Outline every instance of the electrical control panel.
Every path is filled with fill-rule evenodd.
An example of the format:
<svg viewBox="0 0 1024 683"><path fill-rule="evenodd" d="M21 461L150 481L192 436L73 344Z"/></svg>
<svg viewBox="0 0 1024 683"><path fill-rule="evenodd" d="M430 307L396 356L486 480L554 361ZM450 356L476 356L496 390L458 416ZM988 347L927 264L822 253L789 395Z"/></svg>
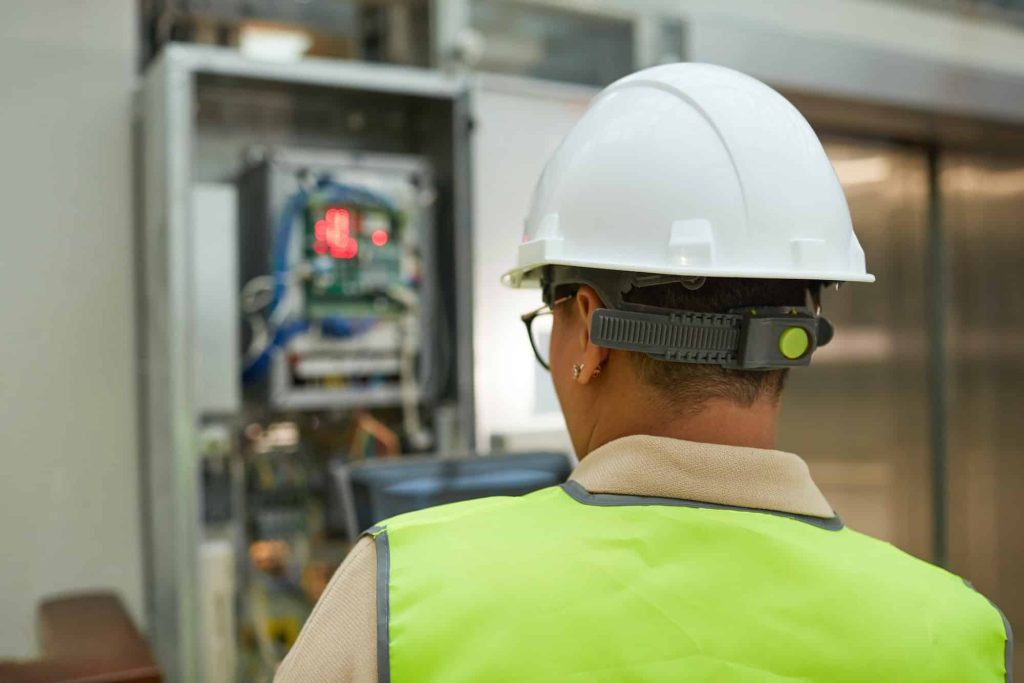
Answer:
<svg viewBox="0 0 1024 683"><path fill-rule="evenodd" d="M278 148L254 153L239 182L241 296L244 347L243 385L246 398L276 409L319 410L336 408L401 406L410 411L433 391L435 327L427 326L436 306L436 282L431 272L435 191L430 165L422 158L409 155L330 153Z"/></svg>
<svg viewBox="0 0 1024 683"><path fill-rule="evenodd" d="M247 59L235 50L173 44L146 70L138 97L139 301L144 310L139 347L145 522L149 584L147 621L151 642L168 681L269 681L352 542L343 511L331 509L330 467L375 460L401 462L407 456L468 454L475 444L469 94L464 81L431 71L319 60L280 64Z"/></svg>

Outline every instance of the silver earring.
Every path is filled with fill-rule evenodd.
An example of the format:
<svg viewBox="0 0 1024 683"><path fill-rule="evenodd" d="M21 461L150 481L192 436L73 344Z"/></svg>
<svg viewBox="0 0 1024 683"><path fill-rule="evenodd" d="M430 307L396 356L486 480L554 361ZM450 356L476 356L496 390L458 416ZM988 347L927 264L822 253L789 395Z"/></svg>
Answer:
<svg viewBox="0 0 1024 683"><path fill-rule="evenodd" d="M571 371L572 377L574 380L578 380L582 372L583 368L582 364L577 363L572 366Z"/></svg>
<svg viewBox="0 0 1024 683"><path fill-rule="evenodd" d="M601 374L603 367L603 366L599 364L595 369L591 376L592 378L596 378L597 377Z"/></svg>

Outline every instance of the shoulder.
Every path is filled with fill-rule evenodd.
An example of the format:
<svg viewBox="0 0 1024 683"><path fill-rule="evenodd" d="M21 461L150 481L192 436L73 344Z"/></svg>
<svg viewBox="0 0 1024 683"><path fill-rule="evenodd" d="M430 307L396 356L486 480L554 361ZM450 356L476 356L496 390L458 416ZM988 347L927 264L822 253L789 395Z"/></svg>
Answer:
<svg viewBox="0 0 1024 683"><path fill-rule="evenodd" d="M377 581L377 554L371 538L363 537L356 544L334 575L302 629L298 639L275 674L275 683L286 683L318 680L345 683L377 680L377 611L376 607Z"/></svg>
<svg viewBox="0 0 1024 683"><path fill-rule="evenodd" d="M874 584L883 596L887 595L894 600L898 599L910 602L911 606L933 615L935 626L945 625L950 628L972 630L977 633L999 634L1009 643L1012 637L1009 624L1001 610L967 580L943 568L916 557L886 542L853 531L847 530L861 550L859 557L862 562L857 571L870 570L874 577Z"/></svg>

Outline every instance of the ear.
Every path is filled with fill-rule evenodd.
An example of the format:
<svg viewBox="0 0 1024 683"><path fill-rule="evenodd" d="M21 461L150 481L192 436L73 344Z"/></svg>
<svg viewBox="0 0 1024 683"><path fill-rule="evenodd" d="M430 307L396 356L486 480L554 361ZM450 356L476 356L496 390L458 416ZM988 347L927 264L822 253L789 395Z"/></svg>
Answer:
<svg viewBox="0 0 1024 683"><path fill-rule="evenodd" d="M580 357L575 362L583 366L582 371L576 381L580 384L587 384L599 373L609 356L609 350L595 345L590 341L593 315L595 311L605 307L603 301L594 289L587 285L582 285L575 295L572 304L576 307L579 319L586 322L581 328L579 343Z"/></svg>

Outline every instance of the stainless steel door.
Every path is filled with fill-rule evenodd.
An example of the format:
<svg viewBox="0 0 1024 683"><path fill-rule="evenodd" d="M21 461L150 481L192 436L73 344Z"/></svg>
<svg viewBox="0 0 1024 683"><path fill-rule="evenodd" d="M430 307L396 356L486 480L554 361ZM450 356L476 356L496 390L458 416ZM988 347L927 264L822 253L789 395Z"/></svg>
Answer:
<svg viewBox="0 0 1024 683"><path fill-rule="evenodd" d="M847 286L824 299L824 313L838 325L835 342L820 351L810 369L794 371L784 397L779 447L804 456L823 491L849 526L889 541L926 560L942 560L1000 606L1011 623L1024 624L1024 592L1018 590L1024 564L1024 509L1019 502L1024 485L1024 158L940 151L932 179L928 153L921 148L832 140L825 145L846 191L855 225L877 284ZM945 559L935 544L936 537L945 545ZM929 324L928 310L942 313ZM934 191L936 213L929 213ZM1024 655L1018 646L1015 661Z"/></svg>
<svg viewBox="0 0 1024 683"><path fill-rule="evenodd" d="M1013 158L947 153L941 166L942 205L950 270L949 334L949 480L950 502L949 529L950 568L965 577L1000 606L1012 624L1024 629L1024 593L1019 585L1024 577L1024 508L1021 503L1024 486L1024 157ZM1024 653L1018 644L1016 657L1018 673L1023 671L1020 661Z"/></svg>

